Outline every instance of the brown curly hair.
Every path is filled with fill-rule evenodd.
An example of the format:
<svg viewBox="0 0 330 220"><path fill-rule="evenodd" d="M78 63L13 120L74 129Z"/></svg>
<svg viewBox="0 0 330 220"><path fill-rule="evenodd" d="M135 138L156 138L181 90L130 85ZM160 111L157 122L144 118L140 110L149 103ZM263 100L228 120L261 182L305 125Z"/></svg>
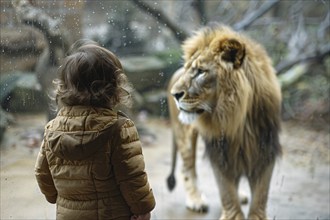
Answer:
<svg viewBox="0 0 330 220"><path fill-rule="evenodd" d="M73 44L80 47L73 48L69 55L65 58L63 63L58 70L58 78L54 82L56 86L55 97L56 103L69 106L80 105L87 105L95 107L99 107L114 108L117 104L122 104L130 107L132 102L131 95L132 87L128 81L127 77L123 71L122 65L117 57L110 51L94 43L88 41L86 45L80 42Z"/></svg>

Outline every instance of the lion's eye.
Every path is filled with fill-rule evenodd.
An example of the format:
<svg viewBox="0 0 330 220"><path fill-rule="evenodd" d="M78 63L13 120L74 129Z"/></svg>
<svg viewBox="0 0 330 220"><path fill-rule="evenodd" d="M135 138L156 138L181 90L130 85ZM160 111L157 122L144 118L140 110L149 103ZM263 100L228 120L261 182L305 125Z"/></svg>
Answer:
<svg viewBox="0 0 330 220"><path fill-rule="evenodd" d="M197 69L197 71L196 75L200 75L204 73L205 71L201 69Z"/></svg>
<svg viewBox="0 0 330 220"><path fill-rule="evenodd" d="M206 72L205 70L199 68L197 69L196 69L194 77L195 78L199 76L200 76Z"/></svg>

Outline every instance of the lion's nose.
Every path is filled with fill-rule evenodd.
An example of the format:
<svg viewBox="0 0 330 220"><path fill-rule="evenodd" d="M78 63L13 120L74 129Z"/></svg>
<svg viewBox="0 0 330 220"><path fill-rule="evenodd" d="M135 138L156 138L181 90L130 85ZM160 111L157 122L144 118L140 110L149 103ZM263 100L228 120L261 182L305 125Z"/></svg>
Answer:
<svg viewBox="0 0 330 220"><path fill-rule="evenodd" d="M185 92L180 92L172 94L175 98L175 99L179 101L179 99L183 97L184 93Z"/></svg>

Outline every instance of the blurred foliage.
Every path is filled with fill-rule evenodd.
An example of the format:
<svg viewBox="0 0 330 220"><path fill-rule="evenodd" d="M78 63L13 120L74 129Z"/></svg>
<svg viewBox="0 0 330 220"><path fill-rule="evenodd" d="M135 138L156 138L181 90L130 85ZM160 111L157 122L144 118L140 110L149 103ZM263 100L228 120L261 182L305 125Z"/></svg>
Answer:
<svg viewBox="0 0 330 220"><path fill-rule="evenodd" d="M296 82L289 87L283 90L283 97L284 119L294 119L302 121L307 121L311 122L318 127L322 127L327 129L330 122L330 114L329 116L330 108L329 96L330 92L330 58L327 58L323 64L317 63L312 64L305 74Z"/></svg>
<svg viewBox="0 0 330 220"><path fill-rule="evenodd" d="M161 18L167 18L168 21L177 26L188 35L205 24L209 24L213 22L221 23L235 27L237 23L248 20L248 18L257 13L269 1L265 0L249 1L231 1L227 0L215 1L202 1L205 11L195 7L194 0L186 1L154 1L142 0L147 6L147 10L143 11L134 5L133 0L109 1L95 1L91 0L81 1L38 1L32 0L31 3L55 18L62 19L62 25L67 27L73 34L75 38L81 37L95 40L106 47L122 56L134 55L139 56L156 56L166 63L164 71L164 77L168 78L182 63L180 43L177 37L178 33L171 31L169 25L163 22ZM330 42L330 1L298 1L280 1L242 30L264 46L272 59L275 66L285 61L291 60L301 55L321 49ZM330 63L328 54L328 59L308 61L304 61L307 65L306 71L303 76L283 90L283 107L285 119L311 120L316 118L320 121L329 122L329 81ZM0 13L0 28L8 27L15 29L21 34L24 30L16 17L10 0L0 1L1 8ZM9 61L8 66L16 67L17 63L2 49L1 57L2 61ZM8 37L1 36L1 46L8 46ZM159 12L155 16L151 15L153 11ZM2 62L1 67L6 65ZM20 53L23 59L24 54ZM31 57L31 53L26 55ZM166 88L165 84L162 89Z"/></svg>

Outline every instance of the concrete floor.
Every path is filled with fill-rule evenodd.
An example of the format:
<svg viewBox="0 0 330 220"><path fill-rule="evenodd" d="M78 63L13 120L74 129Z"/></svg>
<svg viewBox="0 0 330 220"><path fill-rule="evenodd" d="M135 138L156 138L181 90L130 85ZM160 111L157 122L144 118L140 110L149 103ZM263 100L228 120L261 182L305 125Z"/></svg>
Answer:
<svg viewBox="0 0 330 220"><path fill-rule="evenodd" d="M289 124L284 124L281 138L284 149L283 157L276 166L272 181L268 204L268 214L271 219L330 219L330 183L329 132L309 130ZM40 135L45 122L42 114L16 115L16 124L9 127L1 146L1 186L0 219L55 219L55 205L48 204L39 190L34 177L34 165L38 150ZM157 204L155 209L152 213L152 219L158 220L173 219L218 219L221 213L218 191L207 159L203 157L203 145L199 143L198 158L198 168L199 182L210 205L209 212L205 214L194 213L186 209L184 204L185 198L183 187L179 175L181 161L179 160L177 166L177 185L173 192L168 192L165 181L170 171L171 139L170 126L166 120L156 119L147 119L144 123L145 127L156 136L156 140L143 139L144 145L143 149L149 180L154 192ZM249 194L247 183L243 180L240 189L245 194ZM243 206L243 210L247 214L248 204Z"/></svg>

